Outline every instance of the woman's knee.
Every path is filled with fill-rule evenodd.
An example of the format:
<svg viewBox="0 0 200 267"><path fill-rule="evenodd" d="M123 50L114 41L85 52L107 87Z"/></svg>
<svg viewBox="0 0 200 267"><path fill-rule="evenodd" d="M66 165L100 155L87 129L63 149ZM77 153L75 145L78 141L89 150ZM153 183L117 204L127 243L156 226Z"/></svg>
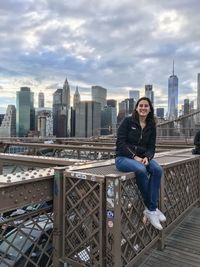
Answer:
<svg viewBox="0 0 200 267"><path fill-rule="evenodd" d="M163 172L163 169L162 168L156 161L152 160L151 162L150 160L149 168L148 168L150 172L154 172L152 173L157 174L161 176Z"/></svg>
<svg viewBox="0 0 200 267"><path fill-rule="evenodd" d="M145 166L141 165L138 169L137 168L136 175L147 175L147 170Z"/></svg>
<svg viewBox="0 0 200 267"><path fill-rule="evenodd" d="M163 170L161 166L157 164L157 165L154 166L154 173L160 176L162 176Z"/></svg>

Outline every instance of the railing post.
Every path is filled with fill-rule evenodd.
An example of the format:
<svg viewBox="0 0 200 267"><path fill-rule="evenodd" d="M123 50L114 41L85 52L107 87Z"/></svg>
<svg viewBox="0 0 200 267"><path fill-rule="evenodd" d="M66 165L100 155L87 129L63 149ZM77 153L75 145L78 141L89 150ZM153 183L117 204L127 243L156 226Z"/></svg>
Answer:
<svg viewBox="0 0 200 267"><path fill-rule="evenodd" d="M107 238L107 246L106 244L107 252L107 265L110 266L121 267L122 265L121 254L121 182L119 178L111 175L107 175L106 178L106 209L107 213L106 224L107 232L106 230Z"/></svg>
<svg viewBox="0 0 200 267"><path fill-rule="evenodd" d="M165 170L163 167L163 171L161 179L160 193L159 200L159 206L162 212L163 210L164 212L164 197L165 191L164 193L165 181ZM165 242L165 237L164 230L160 231L159 232L159 241L158 248L161 250L163 250L165 246L164 240Z"/></svg>
<svg viewBox="0 0 200 267"><path fill-rule="evenodd" d="M3 174L3 161L0 161L0 175Z"/></svg>
<svg viewBox="0 0 200 267"><path fill-rule="evenodd" d="M198 159L198 175L199 173L198 180L198 206L200 206L200 156Z"/></svg>
<svg viewBox="0 0 200 267"><path fill-rule="evenodd" d="M61 264L60 260L63 255L63 243L64 245L63 238L64 235L63 230L64 219L63 208L64 204L63 199L63 189L64 191L63 184L63 173L65 169L66 168L60 167L56 167L55 169L54 178L53 199L53 215L54 221L53 242L53 248L54 246L53 255L53 266L58 267L64 266Z"/></svg>

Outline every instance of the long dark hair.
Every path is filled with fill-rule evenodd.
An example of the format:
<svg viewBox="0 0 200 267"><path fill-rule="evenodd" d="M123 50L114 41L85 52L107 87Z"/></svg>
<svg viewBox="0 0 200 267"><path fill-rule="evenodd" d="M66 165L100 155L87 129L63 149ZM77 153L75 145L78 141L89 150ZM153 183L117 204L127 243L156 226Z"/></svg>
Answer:
<svg viewBox="0 0 200 267"><path fill-rule="evenodd" d="M154 110L151 100L147 97L141 97L137 102L133 111L132 116L139 121L139 116L137 110L136 110L140 102L143 100L147 101L150 107L150 111L149 114L148 114L146 119L147 123L151 121L151 122L155 124L156 122L154 116Z"/></svg>

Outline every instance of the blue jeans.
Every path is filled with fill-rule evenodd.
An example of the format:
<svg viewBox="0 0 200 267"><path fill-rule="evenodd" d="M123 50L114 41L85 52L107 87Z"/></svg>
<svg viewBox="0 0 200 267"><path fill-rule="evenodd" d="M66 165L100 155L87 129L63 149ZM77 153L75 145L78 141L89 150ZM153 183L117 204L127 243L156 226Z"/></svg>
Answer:
<svg viewBox="0 0 200 267"><path fill-rule="evenodd" d="M143 164L133 159L132 159L125 157L120 156L115 159L116 168L120 171L125 172L134 172L136 176L136 182L139 189L143 198L145 206L151 211L155 211L157 207L158 196L159 196L160 183L162 175L162 169L160 165L154 160L150 160L149 164L146 166Z"/></svg>

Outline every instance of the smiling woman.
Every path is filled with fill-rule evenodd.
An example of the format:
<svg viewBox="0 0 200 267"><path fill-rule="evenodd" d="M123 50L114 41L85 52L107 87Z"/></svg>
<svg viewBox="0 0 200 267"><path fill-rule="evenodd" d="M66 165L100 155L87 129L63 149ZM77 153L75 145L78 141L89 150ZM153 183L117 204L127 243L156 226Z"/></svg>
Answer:
<svg viewBox="0 0 200 267"><path fill-rule="evenodd" d="M162 173L162 169L158 163L153 158L155 153L156 131L156 127L154 117L154 110L150 99L146 97L141 97L138 101L133 112L132 116L124 119L118 129L116 147L116 159L115 161L117 169L124 172L134 172L136 176L136 182L143 198L144 204L145 205L144 214L149 220L152 225L159 230L162 230L163 228L160 222L164 222L166 219L163 213L157 208L157 204Z"/></svg>

